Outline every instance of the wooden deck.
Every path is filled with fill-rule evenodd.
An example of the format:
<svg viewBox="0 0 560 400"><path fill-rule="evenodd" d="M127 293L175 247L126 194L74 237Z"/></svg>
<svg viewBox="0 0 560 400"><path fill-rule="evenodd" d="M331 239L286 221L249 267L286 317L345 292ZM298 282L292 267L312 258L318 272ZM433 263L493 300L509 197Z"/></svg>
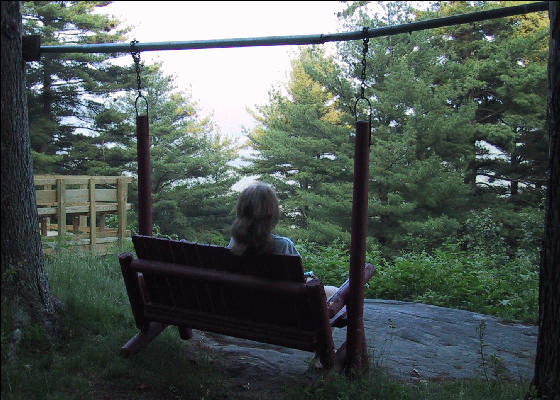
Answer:
<svg viewBox="0 0 560 400"><path fill-rule="evenodd" d="M94 250L96 254L104 254L116 242L121 244L126 237L130 237L130 231L126 231L126 211L132 208L131 204L127 202L128 185L133 177L119 176L74 176L52 175L36 175L34 178L41 235L43 239L43 249L46 253L53 251L48 242L54 242L53 237L64 238L67 245L78 246L84 250ZM118 229L106 227L106 218L110 215L116 215L118 220Z"/></svg>

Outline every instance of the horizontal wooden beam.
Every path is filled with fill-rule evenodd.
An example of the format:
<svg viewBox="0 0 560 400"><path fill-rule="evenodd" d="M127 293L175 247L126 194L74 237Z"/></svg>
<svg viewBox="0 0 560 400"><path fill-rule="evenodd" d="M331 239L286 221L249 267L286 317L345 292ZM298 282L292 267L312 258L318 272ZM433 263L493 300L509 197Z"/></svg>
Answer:
<svg viewBox="0 0 560 400"><path fill-rule="evenodd" d="M89 235L90 229L88 226L79 228L79 232L72 232L73 225L66 225L67 232L72 233L71 240L82 240L87 239L89 242ZM98 238L113 237L117 237L118 232L117 229L111 228L105 228L101 231L98 227L96 235ZM58 224L52 224L48 226L48 231L57 231L58 227ZM51 238L56 239L56 236L52 236L42 235L46 237L42 239L46 241ZM132 231L128 230L124 231L125 236L130 237Z"/></svg>
<svg viewBox="0 0 560 400"><path fill-rule="evenodd" d="M73 206L65 207L66 214L83 213L87 213L91 210L89 205L85 205L83 206ZM96 204L95 208L96 212L116 212L118 206L115 202L111 204ZM46 215L56 215L58 207L42 207L38 208L38 212L39 216ZM126 206L126 210L132 209L132 204L128 203Z"/></svg>
<svg viewBox="0 0 560 400"><path fill-rule="evenodd" d="M86 238L75 240L71 239L64 242L64 244L71 246L75 246L88 245L90 244L90 239L86 237ZM96 240L95 244L100 244L113 243L118 241L118 237L114 236L110 237L103 237L97 238L96 236ZM43 240L43 247L48 246L49 241Z"/></svg>
<svg viewBox="0 0 560 400"><path fill-rule="evenodd" d="M119 179L123 179L129 183L134 179L134 177L128 176L94 176L72 175L34 175L34 185L55 185L57 179L63 179L66 184L88 184L91 178L94 180L95 184L117 184Z"/></svg>
<svg viewBox="0 0 560 400"><path fill-rule="evenodd" d="M133 259L130 264L131 270L144 273L151 272L161 273L180 278L185 278L228 286L232 286L245 287L249 289L260 290L264 292L277 293L277 292L288 293L294 296L298 296L305 295L308 290L305 283L282 281L276 281L250 275L243 275L209 268L189 266L180 264L172 264L156 261L141 259Z"/></svg>
<svg viewBox="0 0 560 400"><path fill-rule="evenodd" d="M70 203L82 203L87 204L89 200L89 189L66 189L65 192L64 205L73 205ZM57 199L56 190L36 190L36 197L37 205L56 205ZM113 189L95 189L95 198L97 202L117 202L117 188ZM75 205L81 205L83 204L72 204Z"/></svg>

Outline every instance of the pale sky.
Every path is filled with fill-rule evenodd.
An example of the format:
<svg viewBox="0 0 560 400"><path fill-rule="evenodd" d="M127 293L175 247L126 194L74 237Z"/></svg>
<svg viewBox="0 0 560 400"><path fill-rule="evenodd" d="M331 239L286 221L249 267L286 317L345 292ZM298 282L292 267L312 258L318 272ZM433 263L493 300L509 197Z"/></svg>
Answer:
<svg viewBox="0 0 560 400"><path fill-rule="evenodd" d="M183 41L274 36L305 35L339 32L343 29L335 14L345 7L340 1L163 1L116 1L103 9L103 13L115 15L125 25L130 25L134 27L127 37L143 42ZM275 85L286 81L290 70L290 58L297 50L297 46L273 46L242 48L156 51L142 52L141 59L147 62L162 61L164 71L175 76L175 82L180 89L191 89L193 99L198 102L202 115L214 114L212 119L220 126L221 133L239 137L243 126L250 129L255 123L245 108L267 103L269 90Z"/></svg>

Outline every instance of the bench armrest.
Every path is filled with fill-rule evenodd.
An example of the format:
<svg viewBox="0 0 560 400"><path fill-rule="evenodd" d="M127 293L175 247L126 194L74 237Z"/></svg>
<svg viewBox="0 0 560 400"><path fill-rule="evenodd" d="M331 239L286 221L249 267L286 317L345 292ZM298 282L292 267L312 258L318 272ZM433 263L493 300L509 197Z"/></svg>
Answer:
<svg viewBox="0 0 560 400"><path fill-rule="evenodd" d="M346 311L345 307L347 296L350 289L349 282L348 278L341 287L327 300L328 314L331 321L331 326L339 326L341 319L345 319ZM366 263L365 266L365 276L364 283L367 283L376 272L376 268L372 264Z"/></svg>

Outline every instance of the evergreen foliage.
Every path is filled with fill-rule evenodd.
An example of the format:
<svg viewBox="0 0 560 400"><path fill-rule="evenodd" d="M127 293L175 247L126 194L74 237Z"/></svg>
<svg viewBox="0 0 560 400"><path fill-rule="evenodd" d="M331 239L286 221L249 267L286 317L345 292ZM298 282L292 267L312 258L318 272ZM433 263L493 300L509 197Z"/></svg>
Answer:
<svg viewBox="0 0 560 400"><path fill-rule="evenodd" d="M127 68L117 66L110 62L115 54L82 54L42 55L40 62L28 63L26 79L31 139L35 173L119 175L122 169L121 165L128 160L115 148L108 147L110 143L126 144L127 138L112 129L106 107L111 103L113 94L131 87L133 76ZM22 9L25 35L41 35L41 45L85 44L123 41L128 28L122 28L118 20L96 12L100 8L110 3L103 1L75 1L53 2L30 1L23 2ZM122 117L113 114L110 119Z"/></svg>
<svg viewBox="0 0 560 400"><path fill-rule="evenodd" d="M160 66L156 66L155 72L146 78L147 93L146 97L150 106L150 135L152 139L152 182L154 223L159 225L162 233L175 234L193 241L209 241L224 240L228 237L236 200L230 188L238 179L231 165L237 154L237 147L233 141L218 134L216 126L208 117L201 117L196 104L188 93L175 91L172 78L161 73Z"/></svg>
<svg viewBox="0 0 560 400"><path fill-rule="evenodd" d="M475 106L474 117L469 121L472 131L467 138L467 143L471 150L464 173L466 182L471 185L473 202L479 206L473 210L481 210L485 207L495 208L494 214L501 218L496 222L504 228L500 232L512 254L518 250L523 240L523 215L542 209L548 143L546 132L547 64L549 23L546 13L529 13L505 18L441 28L434 31L434 42L444 50L446 62L466 72L467 79L462 94L453 100L456 107L461 107L462 103L469 101ZM434 13L419 13L421 19L516 5L520 2L477 2L472 4L461 2L442 2ZM535 248L540 244L533 242Z"/></svg>
<svg viewBox="0 0 560 400"><path fill-rule="evenodd" d="M229 226L233 220L235 197L230 187L239 179L231 164L237 154L237 144L221 135L213 122L207 117L202 117L196 103L188 91L178 91L173 76L164 75L160 63L142 67L143 95L147 102L151 143L150 156L151 162L152 204L153 221L158 234L186 238L193 241L214 242L224 242L229 234ZM128 117L115 125L117 130L135 133L135 106L137 93L130 93L114 102L109 112L115 115L125 115ZM137 172L136 150L136 138L130 141L132 146L125 149L130 155L132 161L123 166L124 170L133 175ZM133 203L137 203L137 186L135 182L131 187L129 197ZM143 98L138 100L138 114L145 114Z"/></svg>
<svg viewBox="0 0 560 400"><path fill-rule="evenodd" d="M249 136L251 146L258 152L257 158L250 159L251 165L245 169L246 173L258 176L260 180L271 183L276 189L281 202L284 219L279 229L295 238L304 237L319 243L328 243L338 238L349 239L351 205L352 201L352 169L353 141L348 117L338 109L338 96L308 74L308 69L315 69L327 79L336 79L341 73L332 57L327 57L320 48L305 48L293 62L290 82L287 86L285 96L281 90L272 91L268 105L259 108L256 117L258 124Z"/></svg>
<svg viewBox="0 0 560 400"><path fill-rule="evenodd" d="M116 54L63 54L55 56L43 55L40 62L29 63L28 78L31 136L35 165L35 174L49 173L75 175L120 175L124 173L136 175L137 168L136 155L135 103L137 84L134 64L120 68L111 61ZM159 64L145 66L141 63L141 90L148 103L151 144L153 221L159 234L180 236L196 241L224 242L228 238L235 199L230 187L238 180L231 163L237 156L237 146L232 140L223 137L211 119L201 117L196 103L188 92L177 92L173 77L164 75ZM61 44L79 44L123 41L128 28L121 28L118 21L96 11L110 2L25 2L24 19L26 34L40 34L44 45ZM137 206L137 185L135 181L129 188L129 201ZM133 212L129 217L134 232L136 223L136 217ZM138 105L140 115L145 105L141 98Z"/></svg>
<svg viewBox="0 0 560 400"><path fill-rule="evenodd" d="M527 242L526 230L538 230L542 225L523 227L529 215L542 215L543 184L547 145L545 131L546 93L546 70L548 22L543 12L373 39L369 40L365 95L373 104L369 208L369 240L379 244L385 256L394 256L403 250L432 250L468 234L468 222L475 213L491 210L501 243L511 256L529 247L535 257L538 241ZM283 234L327 245L337 238L347 241L350 222L354 107L361 73L362 41L338 43L338 58L328 57L318 49L304 49L294 61L291 78L285 89L274 91L268 104L259 109L258 125L250 135L251 145L258 152L246 173L257 174L275 185L281 194L291 230L281 228ZM437 2L426 11L414 9L408 2L353 2L339 15L347 30L357 30L365 26L372 28L511 5L506 2ZM368 115L364 102L359 102L358 116ZM337 150L329 150L326 157L325 150L331 143ZM335 121L323 115L338 115Z"/></svg>
<svg viewBox="0 0 560 400"><path fill-rule="evenodd" d="M549 23L543 12L522 15L374 39L370 39L364 93L373 105L369 208L369 245L379 248L384 257L393 257L404 251L431 251L450 243L459 243L465 251L486 245L511 257L523 254L535 259L541 234L547 145L545 130L547 42ZM257 126L247 135L253 151L241 173L273 184L280 198L283 215L276 233L318 244L349 243L352 204L354 112L361 72L362 41L338 42L337 55L330 55L321 47L303 47L293 61L289 82L285 86L271 89L269 101L253 111ZM136 150L133 103L135 77L132 67L117 67L109 61L114 55L77 54L45 57L41 63L30 63L28 74L32 143L36 173L104 174L136 173ZM232 164L240 148L220 135L211 120L201 117L189 93L176 92L172 77L164 76L159 65L143 66L143 86L150 108L154 221L160 234L218 243L227 240L236 201L230 187L240 178ZM24 2L25 34L41 34L44 44L122 42L127 31L115 20L97 13L108 2ZM383 26L512 5L508 2L436 2L415 10L409 2L353 2L338 16L346 30ZM357 111L360 119L368 113L361 101ZM128 197L136 202L135 185Z"/></svg>

